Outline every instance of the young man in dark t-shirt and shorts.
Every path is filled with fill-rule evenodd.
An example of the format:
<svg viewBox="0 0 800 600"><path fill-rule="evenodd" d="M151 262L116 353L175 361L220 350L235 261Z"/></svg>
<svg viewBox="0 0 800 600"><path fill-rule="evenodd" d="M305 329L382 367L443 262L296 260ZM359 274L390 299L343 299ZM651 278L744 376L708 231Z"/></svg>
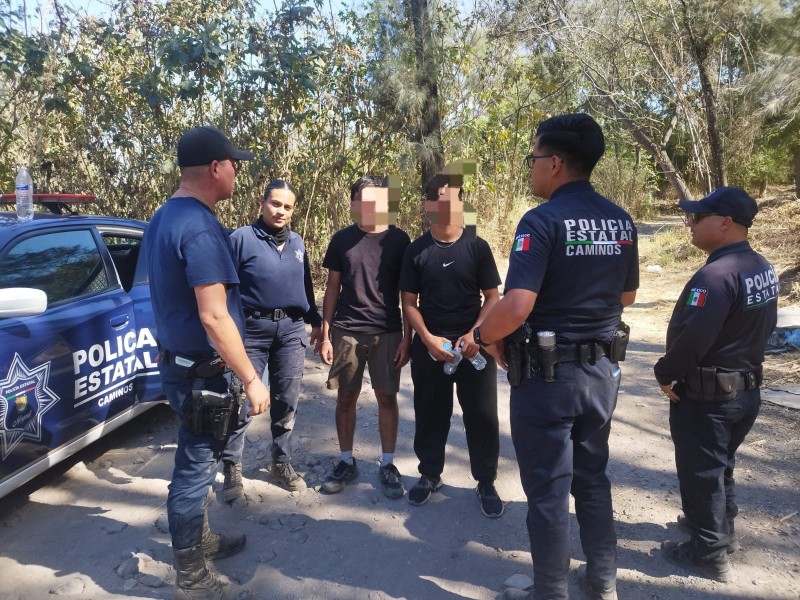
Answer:
<svg viewBox="0 0 800 600"><path fill-rule="evenodd" d="M322 362L332 365L327 383L329 389L337 389L336 424L341 456L332 473L321 487L325 493L338 493L359 474L353 451L357 400L361 390L364 368L368 365L370 378L378 404L379 428L382 450L379 478L382 490L387 497L398 498L405 494L400 474L393 463L399 420L397 400L401 368L408 362L410 342L410 326L404 326L400 311L398 283L404 250L411 241L405 232L389 224L392 210L396 215L396 206L391 207L385 179L367 176L360 179L351 186L351 213L356 223L335 233L328 247L323 264L329 271L323 306L322 340L319 350Z"/></svg>
<svg viewBox="0 0 800 600"><path fill-rule="evenodd" d="M499 429L497 403L496 362L485 354L486 366L481 370L476 369L471 360L479 353L479 346L473 342L472 331L499 299L500 277L489 244L475 235L474 226L464 227L464 204L461 199L462 176L440 175L427 185L425 210L432 223L431 229L416 240L406 250L400 283L404 315L415 331L411 347L411 373L414 385L415 432L414 448L419 460L420 480L408 493L411 505L423 505L443 486L441 476L445 461L445 450L453 408L453 383L462 409L472 475L478 483L477 492L483 514L491 518L501 517L504 506L494 486L499 458ZM452 351L458 347L466 360L462 360L451 375L443 371L446 362L451 362L456 358Z"/></svg>

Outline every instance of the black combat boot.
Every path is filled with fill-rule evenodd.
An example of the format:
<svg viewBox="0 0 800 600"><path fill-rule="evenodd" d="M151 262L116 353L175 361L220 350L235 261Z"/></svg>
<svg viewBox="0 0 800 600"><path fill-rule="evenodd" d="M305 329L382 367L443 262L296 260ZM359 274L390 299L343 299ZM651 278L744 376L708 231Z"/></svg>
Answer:
<svg viewBox="0 0 800 600"><path fill-rule="evenodd" d="M222 497L225 502L232 502L243 495L242 467L241 463L224 462L223 467L224 481L222 491Z"/></svg>
<svg viewBox="0 0 800 600"><path fill-rule="evenodd" d="M203 531L201 543L205 559L210 560L222 559L233 555L239 552L244 548L246 541L246 535L229 536L222 534L217 534L210 530L207 509L204 515Z"/></svg>
<svg viewBox="0 0 800 600"><path fill-rule="evenodd" d="M174 565L176 573L175 600L243 600L249 597L249 591L245 588L235 584L222 581L213 573L207 569L202 544L193 547L174 551Z"/></svg>

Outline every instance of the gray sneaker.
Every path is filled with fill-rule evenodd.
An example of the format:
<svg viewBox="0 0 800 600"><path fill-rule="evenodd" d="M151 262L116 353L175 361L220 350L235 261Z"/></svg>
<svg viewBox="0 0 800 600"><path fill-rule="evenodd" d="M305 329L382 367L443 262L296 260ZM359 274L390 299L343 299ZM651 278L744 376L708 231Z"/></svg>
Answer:
<svg viewBox="0 0 800 600"><path fill-rule="evenodd" d="M402 483L401 476L395 465L391 464L379 467L379 479L382 491L388 497L394 499L400 498L406 493Z"/></svg>
<svg viewBox="0 0 800 600"><path fill-rule="evenodd" d="M270 474L276 484L290 491L298 491L306 489L306 483L300 475L296 473L290 462L273 462L270 468Z"/></svg>
<svg viewBox="0 0 800 600"><path fill-rule="evenodd" d="M352 464L345 461L340 460L333 470L333 472L321 486L322 491L326 493L332 494L341 492L349 482L356 478L358 474L358 467L354 458Z"/></svg>
<svg viewBox="0 0 800 600"><path fill-rule="evenodd" d="M223 472L224 474L224 481L222 491L222 497L225 502L232 502L243 495L242 467L241 463L236 463L224 462Z"/></svg>

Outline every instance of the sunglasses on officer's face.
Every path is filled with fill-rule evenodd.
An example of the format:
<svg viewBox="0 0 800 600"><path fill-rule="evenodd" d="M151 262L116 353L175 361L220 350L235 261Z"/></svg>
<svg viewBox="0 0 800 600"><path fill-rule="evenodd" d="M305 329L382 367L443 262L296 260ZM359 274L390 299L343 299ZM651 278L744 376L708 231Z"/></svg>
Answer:
<svg viewBox="0 0 800 600"><path fill-rule="evenodd" d="M718 213L687 213L683 220L686 225L695 225L700 222L704 218L710 216L718 216Z"/></svg>

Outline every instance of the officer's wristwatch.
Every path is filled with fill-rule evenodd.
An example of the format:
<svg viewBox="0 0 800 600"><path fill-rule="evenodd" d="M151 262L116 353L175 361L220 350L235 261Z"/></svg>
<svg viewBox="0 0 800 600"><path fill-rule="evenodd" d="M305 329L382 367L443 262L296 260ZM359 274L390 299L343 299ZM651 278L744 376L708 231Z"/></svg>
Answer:
<svg viewBox="0 0 800 600"><path fill-rule="evenodd" d="M474 343L475 343L481 347L486 347L487 345L481 338L480 336L479 327L477 327L473 329L473 339Z"/></svg>

